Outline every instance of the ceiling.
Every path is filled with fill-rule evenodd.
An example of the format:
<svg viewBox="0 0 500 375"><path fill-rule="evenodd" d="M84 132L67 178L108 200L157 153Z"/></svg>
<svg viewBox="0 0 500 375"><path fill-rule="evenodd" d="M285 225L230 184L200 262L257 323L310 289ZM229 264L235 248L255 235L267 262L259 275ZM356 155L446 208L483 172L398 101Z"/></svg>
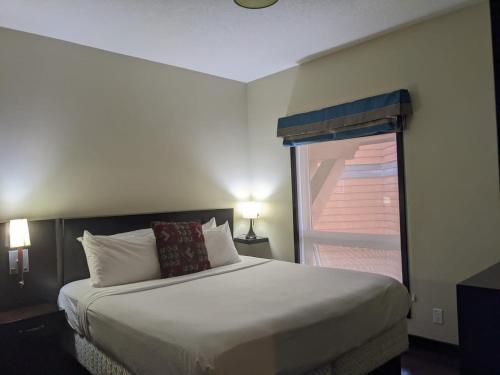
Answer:
<svg viewBox="0 0 500 375"><path fill-rule="evenodd" d="M280 0L274 7L258 10L250 10L239 7L229 0L0 0L0 26L55 38L97 48L245 82L251 81L291 67L307 58L400 26L474 2L470 0Z"/></svg>

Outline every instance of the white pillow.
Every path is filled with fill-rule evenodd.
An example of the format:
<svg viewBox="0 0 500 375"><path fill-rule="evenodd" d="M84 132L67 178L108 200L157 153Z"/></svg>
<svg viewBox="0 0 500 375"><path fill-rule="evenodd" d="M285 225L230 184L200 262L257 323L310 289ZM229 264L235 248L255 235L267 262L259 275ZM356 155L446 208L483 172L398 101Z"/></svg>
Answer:
<svg viewBox="0 0 500 375"><path fill-rule="evenodd" d="M99 235L99 237L104 237L120 239L128 240L129 239L136 239L138 240L142 238L147 238L152 235L154 238L154 233L152 229L153 228L146 228L144 229L136 230L128 232L124 232L106 236L107 235ZM76 238L79 242L83 242L83 237L84 236Z"/></svg>
<svg viewBox="0 0 500 375"><path fill-rule="evenodd" d="M85 230L82 242L90 273L91 284L95 287L103 287L130 283L160 278L160 269L156 246L156 240L152 229L148 229L149 233L145 230L139 234L133 235L129 232L111 236L95 236Z"/></svg>
<svg viewBox="0 0 500 375"><path fill-rule="evenodd" d="M213 229L203 231L209 260L212 268L235 263L240 262L241 260L234 245L233 239L231 233L228 222Z"/></svg>
<svg viewBox="0 0 500 375"><path fill-rule="evenodd" d="M202 225L202 231L204 231L216 228L216 221L215 217L212 217L209 221L203 224Z"/></svg>
<svg viewBox="0 0 500 375"><path fill-rule="evenodd" d="M109 237L122 239L133 238L140 238L147 237L153 235L154 237L154 233L152 229L153 228L144 228L146 229L141 229L128 232L119 233L112 235L106 237Z"/></svg>
<svg viewBox="0 0 500 375"><path fill-rule="evenodd" d="M122 239L138 239L151 236L151 234L154 238L154 233L152 228L141 229L132 231L119 233L107 236L99 236L104 237ZM201 225L203 231L216 228L216 220L214 216L207 222ZM79 237L76 239L80 242L83 242L83 237Z"/></svg>

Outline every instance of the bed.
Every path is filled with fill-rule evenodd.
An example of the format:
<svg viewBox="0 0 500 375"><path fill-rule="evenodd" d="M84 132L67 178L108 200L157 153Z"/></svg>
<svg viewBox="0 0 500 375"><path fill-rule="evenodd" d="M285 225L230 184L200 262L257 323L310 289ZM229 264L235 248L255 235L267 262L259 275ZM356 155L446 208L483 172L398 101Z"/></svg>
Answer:
<svg viewBox="0 0 500 375"><path fill-rule="evenodd" d="M95 289L90 283L84 253L76 239L86 229L97 234L110 234L145 228L155 220L176 221L196 220L204 222L214 216L218 222L228 221L232 229L233 213L230 209L63 220L60 231L61 278L63 286L59 295L59 305L65 310L71 330L65 341L67 350L94 375L107 374L139 375L156 374L331 374L336 375L378 373L396 374L400 372L399 355L407 349L406 315L409 308L408 292L400 283L388 277L359 272L312 267L274 260L246 257L240 262L187 275Z"/></svg>

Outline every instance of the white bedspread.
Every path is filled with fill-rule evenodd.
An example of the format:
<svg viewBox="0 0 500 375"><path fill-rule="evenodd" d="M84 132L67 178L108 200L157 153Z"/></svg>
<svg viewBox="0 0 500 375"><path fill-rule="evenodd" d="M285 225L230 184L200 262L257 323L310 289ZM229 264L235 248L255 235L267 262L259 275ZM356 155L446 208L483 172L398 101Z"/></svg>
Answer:
<svg viewBox="0 0 500 375"><path fill-rule="evenodd" d="M271 261L242 256L242 262L176 278L149 281L107 288L91 288L89 280L81 280L62 287L59 299L60 306L65 309L71 326L136 374L299 374L330 361L345 352L359 346L404 318L409 308L409 298L406 289L396 280L383 276L359 272L312 267L277 261Z"/></svg>

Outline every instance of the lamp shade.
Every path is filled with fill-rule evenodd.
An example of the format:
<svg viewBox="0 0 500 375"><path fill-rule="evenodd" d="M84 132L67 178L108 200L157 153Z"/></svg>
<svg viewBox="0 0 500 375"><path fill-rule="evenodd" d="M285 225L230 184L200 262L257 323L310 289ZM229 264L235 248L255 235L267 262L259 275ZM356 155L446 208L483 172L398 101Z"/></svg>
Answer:
<svg viewBox="0 0 500 375"><path fill-rule="evenodd" d="M242 210L243 218L248 219L257 219L260 214L260 208L261 208L259 203L251 201L252 202L246 202L242 204Z"/></svg>
<svg viewBox="0 0 500 375"><path fill-rule="evenodd" d="M11 220L9 225L10 241L10 248L19 248L24 247L31 246L29 231L27 219L18 219L14 220Z"/></svg>
<svg viewBox="0 0 500 375"><path fill-rule="evenodd" d="M279 0L234 0L235 3L240 6L245 8L252 9L260 9L268 7L274 5Z"/></svg>

